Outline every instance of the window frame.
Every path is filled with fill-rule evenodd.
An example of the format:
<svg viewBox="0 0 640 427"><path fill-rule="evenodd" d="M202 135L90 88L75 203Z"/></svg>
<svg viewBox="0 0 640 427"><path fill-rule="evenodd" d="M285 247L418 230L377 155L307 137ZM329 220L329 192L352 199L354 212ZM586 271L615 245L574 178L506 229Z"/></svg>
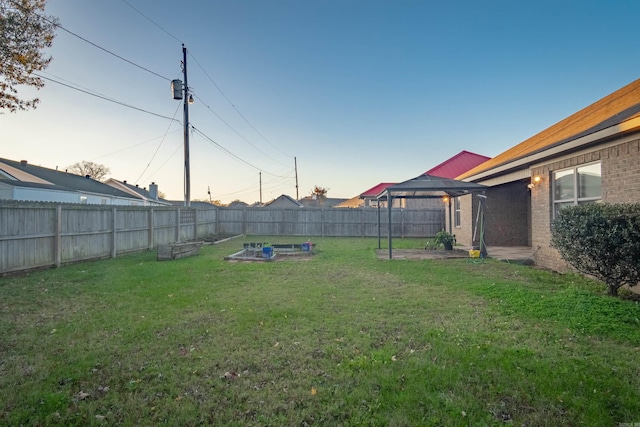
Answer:
<svg viewBox="0 0 640 427"><path fill-rule="evenodd" d="M552 218L556 218L562 206L574 206L586 203L597 203L602 201L602 163L598 161L596 162L587 163L568 168L560 169L556 170L551 173L551 179L552 183L551 188L551 198ZM580 195L581 191L579 170L592 165L600 165L600 192L598 196L581 197ZM556 174L570 171L572 175L572 187L573 193L571 198L556 199L557 187L557 183Z"/></svg>
<svg viewBox="0 0 640 427"><path fill-rule="evenodd" d="M461 206L460 197L459 196L453 198L453 218L454 222L453 226L457 228L461 228Z"/></svg>

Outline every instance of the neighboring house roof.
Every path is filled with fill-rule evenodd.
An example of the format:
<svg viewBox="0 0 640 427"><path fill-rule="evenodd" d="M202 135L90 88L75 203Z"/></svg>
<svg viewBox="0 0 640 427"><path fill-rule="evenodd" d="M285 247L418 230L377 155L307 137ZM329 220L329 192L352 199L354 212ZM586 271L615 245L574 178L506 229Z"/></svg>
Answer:
<svg viewBox="0 0 640 427"><path fill-rule="evenodd" d="M448 159L424 173L426 175L452 179L477 166L485 162L491 158L464 150Z"/></svg>
<svg viewBox="0 0 640 427"><path fill-rule="evenodd" d="M136 197L110 186L90 178L83 176L42 167L29 164L25 161L19 162L0 158L0 169L16 180L7 179L3 181L17 186L16 182L38 184L42 184L44 188L49 188L70 191L79 191L89 193L102 194L115 197L138 200Z"/></svg>
<svg viewBox="0 0 640 427"><path fill-rule="evenodd" d="M443 178L452 179L468 170L477 166L485 162L491 158L464 150L427 171L423 175ZM389 187L396 185L398 183L381 183L360 194L360 199L371 198L375 198Z"/></svg>
<svg viewBox="0 0 640 427"><path fill-rule="evenodd" d="M640 79L637 80L605 97L502 153L490 160L460 175L458 179L470 178L517 161L521 163L529 156L537 155L545 151L569 142L621 124L626 121L640 117ZM633 124L616 129L616 135L638 129L638 124Z"/></svg>
<svg viewBox="0 0 640 427"><path fill-rule="evenodd" d="M229 203L227 207L234 208L243 208L248 206L248 204L244 202L236 200L230 203Z"/></svg>
<svg viewBox="0 0 640 427"><path fill-rule="evenodd" d="M304 206L312 208L313 207L320 208L318 207L325 208L334 207L339 204L347 200L343 198L326 198L322 199L314 198L310 195L303 198L298 201Z"/></svg>
<svg viewBox="0 0 640 427"><path fill-rule="evenodd" d="M277 208L292 206L290 207L304 208L303 204L302 204L291 197L284 194L269 202L264 205L265 208L274 207L279 207Z"/></svg>
<svg viewBox="0 0 640 427"><path fill-rule="evenodd" d="M190 201L190 207L192 208L205 209L215 209L219 208L217 206L207 202L197 201ZM167 201L170 205L179 207L183 207L184 206L184 202L183 200L179 200L175 201L174 200L170 201Z"/></svg>
<svg viewBox="0 0 640 427"><path fill-rule="evenodd" d="M400 198L439 198L445 196L455 197L471 193L485 190L487 187L483 185L471 182L466 182L458 180L439 177L424 174L417 177L389 187L379 193L376 198L387 200L389 196Z"/></svg>
<svg viewBox="0 0 640 427"><path fill-rule="evenodd" d="M352 198L344 201L332 207L337 208L359 208L363 206L364 204L364 200L359 197L361 196L356 196Z"/></svg>
<svg viewBox="0 0 640 427"><path fill-rule="evenodd" d="M395 183L381 183L369 189L362 193L361 193L359 197L363 198L368 197L374 198L384 190L388 187L397 184Z"/></svg>
<svg viewBox="0 0 640 427"><path fill-rule="evenodd" d="M110 178L104 183L118 189L129 193L135 197L150 203L166 205L172 205L172 203L164 199L157 197L157 186L155 187L156 191L156 195L153 194L145 188L142 188L137 185L132 185L124 181L120 181L113 178ZM156 185L153 182L152 185Z"/></svg>

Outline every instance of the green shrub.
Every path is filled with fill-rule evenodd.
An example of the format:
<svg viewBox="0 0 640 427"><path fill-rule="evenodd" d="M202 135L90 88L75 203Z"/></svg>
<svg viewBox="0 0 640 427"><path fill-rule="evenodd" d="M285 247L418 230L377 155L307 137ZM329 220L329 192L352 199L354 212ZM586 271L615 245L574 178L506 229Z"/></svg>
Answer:
<svg viewBox="0 0 640 427"><path fill-rule="evenodd" d="M624 285L635 286L640 280L640 204L617 204L595 203L563 208L552 224L552 246L556 248L564 259L580 272L591 275L603 281L608 287L608 295L616 296L619 288Z"/></svg>
<svg viewBox="0 0 640 427"><path fill-rule="evenodd" d="M451 234L444 230L441 230L441 231L437 233L434 240L436 244L440 244L444 246L445 250L452 250L453 246L455 243L455 236Z"/></svg>

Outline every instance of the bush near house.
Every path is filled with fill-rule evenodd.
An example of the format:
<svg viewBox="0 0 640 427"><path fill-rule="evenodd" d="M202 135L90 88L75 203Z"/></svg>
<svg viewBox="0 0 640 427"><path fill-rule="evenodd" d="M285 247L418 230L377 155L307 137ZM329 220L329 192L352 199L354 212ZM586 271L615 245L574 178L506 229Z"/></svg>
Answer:
<svg viewBox="0 0 640 427"><path fill-rule="evenodd" d="M640 204L606 204L594 203L563 208L552 224L552 244L567 262L580 272L591 275L603 281L608 287L608 294L616 297L619 288L625 285L634 286L640 281Z"/></svg>

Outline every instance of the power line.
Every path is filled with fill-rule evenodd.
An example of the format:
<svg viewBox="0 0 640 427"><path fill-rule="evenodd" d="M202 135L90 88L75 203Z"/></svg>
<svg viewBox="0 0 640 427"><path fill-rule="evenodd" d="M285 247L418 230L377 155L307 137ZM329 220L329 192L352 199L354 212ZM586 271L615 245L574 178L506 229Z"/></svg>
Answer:
<svg viewBox="0 0 640 427"><path fill-rule="evenodd" d="M150 175L152 176L154 175L164 167L179 150L183 148L183 146L182 142L180 142L176 149L173 152L152 174Z"/></svg>
<svg viewBox="0 0 640 427"><path fill-rule="evenodd" d="M150 22L155 26L161 30L174 39L182 44L184 44L184 42L175 36L150 18L143 13L138 9L125 0L121 0L139 14Z"/></svg>
<svg viewBox="0 0 640 427"><path fill-rule="evenodd" d="M91 45L117 58L149 73L168 81L173 80L136 63L121 56L91 41L69 30L58 23L50 20L46 17L38 14L39 17L53 25L57 28L59 28L70 34Z"/></svg>
<svg viewBox="0 0 640 427"><path fill-rule="evenodd" d="M149 140L144 141L122 149L112 152L96 157L95 157L91 160L97 160L102 158L107 157L126 151L130 150L142 145L147 144L154 141L155 140L161 138L165 138L166 134L165 135L156 137ZM181 129L177 129L168 133L171 134L176 132L181 131L183 130Z"/></svg>
<svg viewBox="0 0 640 427"><path fill-rule="evenodd" d="M173 121L180 123L180 121L176 119L156 113L137 107L133 106L117 100L82 89L73 86L39 74L37 73L32 73L36 76L44 79L61 85L80 92L114 103L122 106L136 110L142 112L155 116Z"/></svg>
<svg viewBox="0 0 640 427"><path fill-rule="evenodd" d="M198 100L201 101L204 106L230 129L250 145L256 150L267 157L275 162L280 164L284 166L288 166L283 163L275 159L267 154L241 134L232 126L218 114L213 110L210 107L206 102L199 97L200 96L195 95Z"/></svg>
<svg viewBox="0 0 640 427"><path fill-rule="evenodd" d="M288 157L294 157L282 151L269 140L257 129L249 121L237 108L226 95L222 90L211 77L194 55L190 53L190 55L206 76L232 107L245 122L264 140L275 149L282 154Z"/></svg>
<svg viewBox="0 0 640 427"><path fill-rule="evenodd" d="M257 183L250 186L237 191L225 193L218 194L215 196L220 197L226 197L236 195L247 194L255 191ZM263 186L263 190L266 191L274 190L274 189L287 185L286 181L281 183L270 187L265 188L264 184ZM288 179L292 179L290 176Z"/></svg>
<svg viewBox="0 0 640 427"><path fill-rule="evenodd" d="M144 169L140 175L135 181L137 183L148 169L152 162L156 156L165 139L168 134L170 129L173 122L170 122L168 127L159 144L151 158ZM180 107L180 105L178 102L178 106L175 111L173 117L175 120L175 117Z"/></svg>
<svg viewBox="0 0 640 427"><path fill-rule="evenodd" d="M194 55L189 52L189 54L211 82L238 114L259 136L280 153L288 157L294 157L281 150L265 137L237 108L207 72ZM196 96L209 110L234 132L258 151L275 162L284 165L261 150L254 144L242 135L220 116L211 109L206 103ZM121 0L127 5L159 29L180 43L184 44L184 42L134 6L126 0Z"/></svg>
<svg viewBox="0 0 640 427"><path fill-rule="evenodd" d="M271 173L264 170L243 159L230 151L208 136L201 131L190 124L191 128L197 133L214 145L216 146L225 152L239 161L259 171L269 175L282 178L283 176Z"/></svg>

